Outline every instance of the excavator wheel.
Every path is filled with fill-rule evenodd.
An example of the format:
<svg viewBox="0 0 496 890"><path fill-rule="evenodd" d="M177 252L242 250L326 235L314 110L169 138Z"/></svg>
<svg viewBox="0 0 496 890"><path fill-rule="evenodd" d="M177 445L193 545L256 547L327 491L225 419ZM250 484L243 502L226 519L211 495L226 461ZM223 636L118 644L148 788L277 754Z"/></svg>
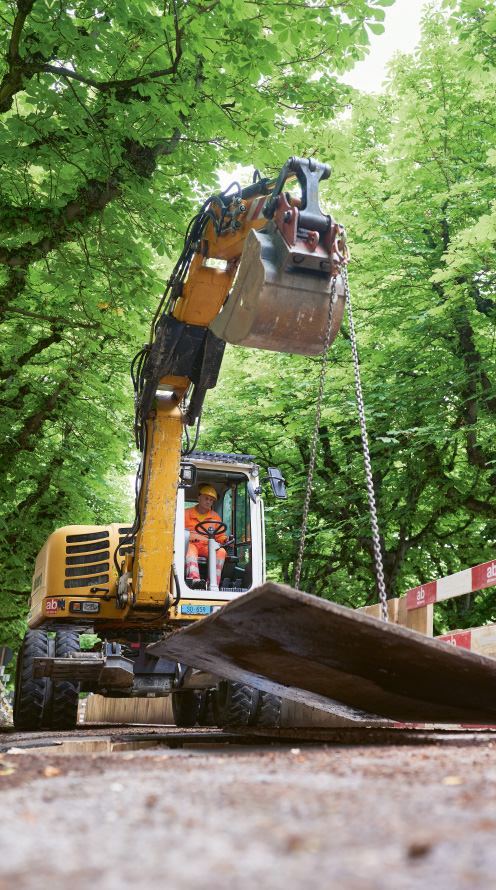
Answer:
<svg viewBox="0 0 496 890"><path fill-rule="evenodd" d="M265 727L276 727L280 725L280 720L282 701L280 697L264 691L259 691L259 701L256 716L255 725Z"/></svg>
<svg viewBox="0 0 496 890"><path fill-rule="evenodd" d="M215 690L211 692L213 716L217 727L234 726L251 726L274 727L279 726L282 701L280 697L267 692L261 691L242 683L222 681Z"/></svg>
<svg viewBox="0 0 496 890"><path fill-rule="evenodd" d="M213 712L212 695L211 690L207 690L201 694L201 698L200 711L197 723L201 727L214 727L216 724Z"/></svg>
<svg viewBox="0 0 496 890"><path fill-rule="evenodd" d="M53 684L51 719L50 725L53 730L70 730L76 728L78 717L78 708L80 684L67 681L61 681ZM68 657L80 651L79 633L68 627L64 627L56 630L55 641L55 657Z"/></svg>
<svg viewBox="0 0 496 890"><path fill-rule="evenodd" d="M177 727L184 728L189 728L196 725L198 721L202 702L202 698L201 694L189 691L183 692L172 692L172 708L174 720Z"/></svg>
<svg viewBox="0 0 496 890"><path fill-rule="evenodd" d="M255 720L259 698L259 691L246 684L238 682L221 681L212 693L212 705L215 724L219 727L230 726L245 726L252 725Z"/></svg>
<svg viewBox="0 0 496 890"><path fill-rule="evenodd" d="M32 678L33 664L34 657L48 657L49 651L47 631L40 629L27 629L18 657L15 681L15 687L13 707L13 718L16 729L30 731L36 731L43 727L45 720L47 706L52 684L47 678L36 680Z"/></svg>

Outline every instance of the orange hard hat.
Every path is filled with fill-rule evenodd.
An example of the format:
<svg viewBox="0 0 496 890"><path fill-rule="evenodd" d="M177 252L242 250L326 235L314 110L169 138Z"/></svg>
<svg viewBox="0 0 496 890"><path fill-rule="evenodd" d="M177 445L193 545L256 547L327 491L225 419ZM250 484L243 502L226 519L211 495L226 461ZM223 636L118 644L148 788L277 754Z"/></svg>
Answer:
<svg viewBox="0 0 496 890"><path fill-rule="evenodd" d="M216 501L218 497L216 490L212 486L204 484L199 487L199 494L204 494L213 497Z"/></svg>

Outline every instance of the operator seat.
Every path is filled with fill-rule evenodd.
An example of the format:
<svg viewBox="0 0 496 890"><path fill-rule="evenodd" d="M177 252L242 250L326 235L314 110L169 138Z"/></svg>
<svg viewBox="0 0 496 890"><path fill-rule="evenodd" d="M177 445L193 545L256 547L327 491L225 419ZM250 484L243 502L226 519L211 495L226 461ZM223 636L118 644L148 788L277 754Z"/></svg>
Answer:
<svg viewBox="0 0 496 890"><path fill-rule="evenodd" d="M208 558L200 555L197 558L199 571L201 580L207 583L208 581ZM184 529L185 539L185 547L184 551L185 555L185 560L188 549L190 540L191 533L189 529ZM216 543L216 549L219 549L220 544ZM184 576L186 579L185 565L184 567ZM221 580L222 580L224 572L222 573Z"/></svg>

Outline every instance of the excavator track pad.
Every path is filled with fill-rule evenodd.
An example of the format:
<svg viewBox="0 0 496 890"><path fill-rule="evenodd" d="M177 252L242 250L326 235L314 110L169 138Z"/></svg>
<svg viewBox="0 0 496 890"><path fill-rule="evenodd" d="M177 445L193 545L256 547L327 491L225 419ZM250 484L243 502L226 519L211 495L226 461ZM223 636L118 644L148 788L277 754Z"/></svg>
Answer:
<svg viewBox="0 0 496 890"><path fill-rule="evenodd" d="M432 723L496 724L496 660L448 644L418 633L272 582L268 582L187 628L180 629L148 647L149 652L231 680L245 682L257 688L352 719L385 718L398 722Z"/></svg>

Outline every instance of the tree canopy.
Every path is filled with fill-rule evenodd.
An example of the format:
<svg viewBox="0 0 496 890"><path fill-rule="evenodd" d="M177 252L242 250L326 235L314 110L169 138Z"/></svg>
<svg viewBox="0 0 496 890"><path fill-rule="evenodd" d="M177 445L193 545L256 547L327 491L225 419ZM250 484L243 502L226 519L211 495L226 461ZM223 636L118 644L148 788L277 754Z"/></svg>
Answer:
<svg viewBox="0 0 496 890"><path fill-rule="evenodd" d="M335 121L322 133L313 130L315 151L334 165L334 175L327 188L328 207L346 226L352 253L350 272L353 293L388 596L397 595L408 588L493 558L496 540L495 507L496 453L494 446L495 414L495 204L494 200L495 134L494 68L478 55L486 30L459 31L461 19L433 10L424 17L422 42L414 56L398 56L390 68L388 87L383 95L356 97L349 118ZM302 588L350 605L374 601L372 547L347 320L330 356L303 576ZM293 576L319 369L319 361L260 355L236 361L211 410L212 441L220 436L234 446L258 452L265 463L279 462L287 475L292 496L288 504L271 512L275 527L269 548L275 574L290 583ZM491 597L451 602L437 619L439 629L496 619ZM240 392L248 393L248 409L241 408Z"/></svg>
<svg viewBox="0 0 496 890"><path fill-rule="evenodd" d="M1 12L0 137L2 146L0 174L0 320L2 339L0 378L1 416L0 463L3 496L0 511L0 545L3 579L2 616L20 631L36 553L50 532L59 525L116 520L129 510L121 482L129 471L131 428L129 363L147 333L174 254L195 207L218 185L216 171L238 161L275 169L301 146L292 134L296 121L327 121L344 102L346 91L335 78L364 54L369 30L380 30L388 0L296 1L289 5L278 0L214 0L205 3L176 0L157 5L147 0L75 0L10 0Z"/></svg>
<svg viewBox="0 0 496 890"><path fill-rule="evenodd" d="M328 209L347 226L352 255L350 268L387 582L389 594L492 557L495 542L494 355L495 166L494 13L489 0L451 0L425 14L421 44L414 55L395 58L386 91L378 97L354 93L336 79L365 54L369 31L380 33L388 0L297 0L290 4L275 0L171 0L159 6L145 0L56 3L52 0L12 0L0 17L2 35L0 211L0 320L3 346L0 367L2 504L0 510L0 548L5 583L0 613L7 622L6 640L21 633L34 556L57 525L124 520L129 513L125 481L132 461L129 365L148 329L186 225L199 204L218 186L217 172L236 163L275 170L292 154L315 155L335 169L325 197ZM291 497L282 507L269 508L269 555L272 575L292 582L320 360L230 350L204 416L202 445L257 454L262 465L280 464L288 477ZM301 588L353 606L374 598L371 544L347 322L330 357ZM489 600L452 603L438 621L441 629L492 617Z"/></svg>

